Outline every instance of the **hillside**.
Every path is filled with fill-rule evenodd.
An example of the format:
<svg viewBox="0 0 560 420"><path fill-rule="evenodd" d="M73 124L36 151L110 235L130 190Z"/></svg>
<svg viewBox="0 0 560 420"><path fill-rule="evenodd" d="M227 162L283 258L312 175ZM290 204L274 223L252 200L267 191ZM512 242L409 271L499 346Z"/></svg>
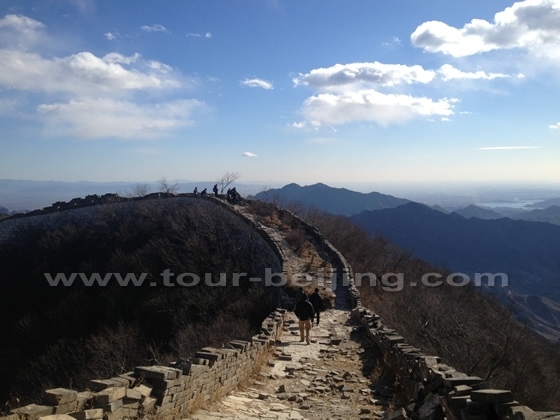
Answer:
<svg viewBox="0 0 560 420"><path fill-rule="evenodd" d="M511 294L525 296L547 297L556 302L560 302L560 262L557 257L560 246L560 227L545 223L521 221L504 218L495 220L467 219L455 214L447 215L416 203L410 203L398 208L364 212L351 218L352 221L372 233L385 236L402 248L410 250L418 257L437 265L445 267L452 271L465 273L471 276L475 273L507 273L509 280L508 288L495 287L487 290L503 297ZM556 339L560 338L560 324L555 322L553 336L550 332L550 325L538 323L538 317L534 317L537 331L543 326L542 333L549 337ZM523 308L532 312L531 303ZM556 312L552 306L551 311Z"/></svg>
<svg viewBox="0 0 560 420"><path fill-rule="evenodd" d="M551 206L560 206L560 197L555 197L557 198L553 198L541 201L528 205L527 207L530 207L540 209L545 209Z"/></svg>
<svg viewBox="0 0 560 420"><path fill-rule="evenodd" d="M250 230L225 210L210 207L200 199L200 203L160 206L155 201L131 206L107 206L90 215L90 220L68 221L55 230L43 233L19 229L18 243L2 244L0 252L2 324L3 338L0 347L0 376L4 379L0 385L0 401L6 401L10 395L25 402L46 387L65 386L85 386L91 377L102 377L121 373L137 364L150 364L150 360L166 360L169 354L181 353L188 355L204 345L221 345L227 338L249 336L270 310L263 289L247 282L241 287L197 287L166 287L161 273L168 269L172 273L223 273L244 272L261 276L264 265L270 264L270 255L264 254L257 260L241 251ZM109 273L119 273L123 279L130 274L140 278L143 272L147 275L142 285L121 287L114 278L105 286L86 286L79 277L72 286L50 286L43 273L49 273L54 279L58 272L70 277L72 273L83 273L88 278L98 273L102 279Z"/></svg>
<svg viewBox="0 0 560 420"><path fill-rule="evenodd" d="M462 216L466 218L471 218L475 217L480 219L487 220L498 219L504 217L502 214L497 212L490 209L483 208L475 205L470 205L462 209L456 210L453 212Z"/></svg>
<svg viewBox="0 0 560 420"><path fill-rule="evenodd" d="M509 217L513 219L518 220L533 221L551 223L551 224L560 225L560 205L553 205L544 209L535 209L531 211L522 213L515 215Z"/></svg>
<svg viewBox="0 0 560 420"><path fill-rule="evenodd" d="M349 216L363 211L396 207L409 202L409 200L399 198L375 192L365 194L353 191L343 188L334 188L321 183L308 186L303 186L293 183L285 186L279 189L272 189L256 194L254 198L258 200L278 202L285 205L292 203L298 203L306 207L313 207L328 213L345 215Z"/></svg>

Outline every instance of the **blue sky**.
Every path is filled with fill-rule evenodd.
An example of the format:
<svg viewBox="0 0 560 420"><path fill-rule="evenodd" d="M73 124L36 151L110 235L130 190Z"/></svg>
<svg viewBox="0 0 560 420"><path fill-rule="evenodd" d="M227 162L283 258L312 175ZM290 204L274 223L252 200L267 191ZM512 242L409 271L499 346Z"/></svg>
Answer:
<svg viewBox="0 0 560 420"><path fill-rule="evenodd" d="M560 0L501 1L465 0L300 0L108 1L80 0L55 1L1 0L0 11L0 178L39 180L152 181L159 179L215 180L227 171L238 171L242 181L269 184L326 182L332 185L397 182L442 181L559 183L560 176Z"/></svg>

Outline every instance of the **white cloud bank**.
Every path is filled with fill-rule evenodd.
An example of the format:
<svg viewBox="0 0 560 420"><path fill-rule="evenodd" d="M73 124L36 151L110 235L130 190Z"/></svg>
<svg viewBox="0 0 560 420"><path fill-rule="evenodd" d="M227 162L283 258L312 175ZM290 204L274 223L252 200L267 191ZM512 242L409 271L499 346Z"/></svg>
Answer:
<svg viewBox="0 0 560 420"><path fill-rule="evenodd" d="M454 80L459 79L467 79L474 80L476 79L491 80L499 78L509 78L513 76L501 73L487 73L481 70L474 72L464 72L452 66L452 65L447 64L440 67L438 73L444 81ZM522 75L518 75L515 77L521 78L524 76Z"/></svg>
<svg viewBox="0 0 560 420"><path fill-rule="evenodd" d="M0 87L14 95L28 95L41 94L42 102L37 108L39 119L45 124L46 132L57 135L61 134L84 138L107 137L128 138L153 138L164 135L167 131L193 123L192 115L198 109L203 109L205 104L196 100L164 100L158 103L145 103L147 92L159 94L186 87L183 78L171 67L161 62L143 59L139 53L128 56L113 52L100 57L86 51L63 57L45 57L31 50L29 42L24 46L8 41L24 35L31 39L40 35L36 32L45 29L42 23L23 16L9 15L0 19L0 37L5 45L0 45ZM152 25L148 31L161 31L160 25Z"/></svg>
<svg viewBox="0 0 560 420"><path fill-rule="evenodd" d="M181 100L159 104L139 104L132 102L105 98L103 99L90 99L72 100L67 103L42 104L38 108L39 117L45 122L46 133L50 135L65 135L88 139L100 137L116 137L124 139L151 139L159 137L161 133L169 130L194 124L192 117L193 111L200 108L204 105L196 100Z"/></svg>
<svg viewBox="0 0 560 420"><path fill-rule="evenodd" d="M250 152L245 152L241 155L244 157L254 158L258 156L257 154Z"/></svg>
<svg viewBox="0 0 560 420"><path fill-rule="evenodd" d="M424 70L420 65L410 66L395 64L385 64L377 62L362 62L362 63L338 64L328 68L323 68L315 69L306 74L301 74L294 78L293 81L295 86L306 85L321 89L327 89L332 90L338 87L362 85L373 85L390 87L402 84L425 83L431 82L434 78L436 73L430 70Z"/></svg>
<svg viewBox="0 0 560 420"><path fill-rule="evenodd" d="M273 90L274 88L272 83L262 79L256 78L252 78L254 79L246 79L241 81L240 84L244 86L261 88L267 90Z"/></svg>
<svg viewBox="0 0 560 420"><path fill-rule="evenodd" d="M371 90L360 90L353 92L347 92L340 94L324 93L312 96L306 100L303 106L303 112L305 116L313 125L338 125L358 121L372 121L384 126L394 123L401 123L418 116L448 116L453 115L453 103L458 100L445 98L436 101L429 98L398 94L386 94Z"/></svg>
<svg viewBox="0 0 560 420"><path fill-rule="evenodd" d="M372 121L384 126L391 124L404 122L418 116L432 117L431 116L447 117L454 114L453 108L458 99L451 98L433 99L412 94L383 92L401 86L405 87L415 84L428 84L436 78L437 71L427 70L418 65L413 66L375 63L363 63L337 64L331 67L315 69L306 74L301 74L293 79L295 86L308 86L320 91L304 101L301 111L306 121L315 128L325 125L337 125L360 121ZM302 128L306 126L305 122L293 123L293 128Z"/></svg>
<svg viewBox="0 0 560 420"><path fill-rule="evenodd" d="M411 41L413 45L433 53L438 52L455 57L463 57L495 50L519 48L557 59L560 59L560 0L527 0L516 3L495 15L493 22L475 18L461 28L456 28L439 21L431 21L422 23L411 35Z"/></svg>
<svg viewBox="0 0 560 420"><path fill-rule="evenodd" d="M557 123L549 126L550 129L560 129L560 122Z"/></svg>

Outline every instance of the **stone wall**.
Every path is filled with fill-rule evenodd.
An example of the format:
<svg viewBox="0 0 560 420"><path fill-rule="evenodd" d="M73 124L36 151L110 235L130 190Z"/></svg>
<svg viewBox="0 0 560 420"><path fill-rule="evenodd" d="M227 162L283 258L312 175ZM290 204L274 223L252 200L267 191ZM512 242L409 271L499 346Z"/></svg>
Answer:
<svg viewBox="0 0 560 420"><path fill-rule="evenodd" d="M516 402L511 390L492 389L486 381L481 378L467 375L443 363L440 357L423 354L421 350L406 343L406 340L395 331L384 327L379 316L362 307L356 307L352 314L353 318L365 328L365 332L383 358L383 364L397 376L405 396L414 402L407 407L396 411L388 416L392 420L411 418L421 420L435 420L445 418L451 420L488 420L493 419L512 420L560 418L560 413L536 412Z"/></svg>
<svg viewBox="0 0 560 420"><path fill-rule="evenodd" d="M280 309L273 312L263 321L260 333L249 341L233 340L222 348L204 348L197 352L194 358L187 361L179 360L168 366L138 366L133 371L111 378L90 380L89 389L81 391L60 388L45 390L43 402L14 409L9 416L0 417L1 420L61 420L65 419L88 420L106 420L130 418L176 419L203 405L219 399L237 388L239 384L250 376L269 355L270 349L281 335L286 310Z"/></svg>

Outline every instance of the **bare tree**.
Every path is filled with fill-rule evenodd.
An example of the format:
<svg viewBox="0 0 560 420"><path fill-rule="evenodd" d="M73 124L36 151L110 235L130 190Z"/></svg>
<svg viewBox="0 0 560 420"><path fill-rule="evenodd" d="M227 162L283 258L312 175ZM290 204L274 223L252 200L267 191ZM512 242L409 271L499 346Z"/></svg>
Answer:
<svg viewBox="0 0 560 420"><path fill-rule="evenodd" d="M160 191L164 193L170 193L174 194L176 193L178 189L178 185L176 184L170 185L166 177L162 177L158 182L160 187Z"/></svg>
<svg viewBox="0 0 560 420"><path fill-rule="evenodd" d="M137 183L133 189L132 194L133 197L143 197L147 195L149 191L149 187L148 184L144 183L140 184L140 182L138 185Z"/></svg>
<svg viewBox="0 0 560 420"><path fill-rule="evenodd" d="M218 179L217 183L220 187L220 194L223 194L223 192L230 184L234 182L240 178L240 174L237 172L232 172L228 171L219 179Z"/></svg>

